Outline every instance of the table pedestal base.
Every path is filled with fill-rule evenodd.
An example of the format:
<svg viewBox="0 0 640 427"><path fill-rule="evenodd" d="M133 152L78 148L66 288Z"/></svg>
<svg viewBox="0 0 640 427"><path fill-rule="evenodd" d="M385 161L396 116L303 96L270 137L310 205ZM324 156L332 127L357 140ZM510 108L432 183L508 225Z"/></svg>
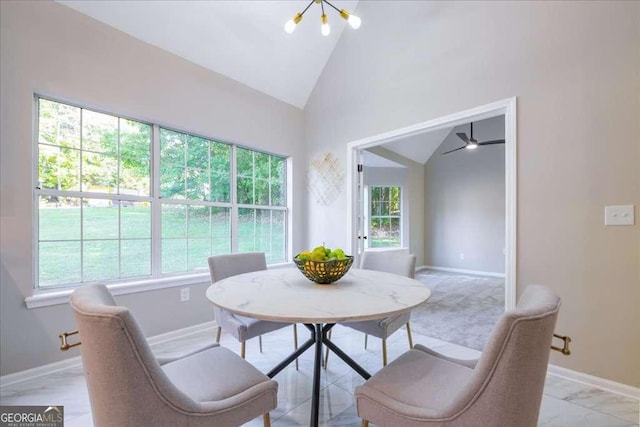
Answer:
<svg viewBox="0 0 640 427"><path fill-rule="evenodd" d="M322 348L323 344L365 379L370 378L370 374L352 359L337 346L327 338L327 333L336 324L304 324L309 330L311 334L310 338L305 342L295 351L270 371L266 374L271 379L315 344L315 349L313 379L312 404L310 426L314 427L318 427L320 391L320 381L322 357Z"/></svg>

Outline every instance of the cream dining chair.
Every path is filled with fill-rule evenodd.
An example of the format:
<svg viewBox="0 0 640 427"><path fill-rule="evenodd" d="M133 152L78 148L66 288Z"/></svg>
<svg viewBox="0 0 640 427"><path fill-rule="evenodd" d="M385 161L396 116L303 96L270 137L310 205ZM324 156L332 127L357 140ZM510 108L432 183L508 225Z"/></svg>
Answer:
<svg viewBox="0 0 640 427"><path fill-rule="evenodd" d="M261 320L251 318L235 314L214 305L215 318L218 325L216 342L220 341L221 330L224 330L236 338L241 344L241 357L245 359L246 347L246 341L257 336L259 340L259 348L262 353L262 344L261 335L283 328L291 324ZM260 252L238 253L212 256L208 258L211 279L211 283L236 275L263 270L267 270L265 254ZM294 347L297 350L297 327L293 323ZM298 362L296 358L296 369L298 369Z"/></svg>
<svg viewBox="0 0 640 427"><path fill-rule="evenodd" d="M278 384L231 351L215 344L176 358L163 360L161 364L154 356L136 319L126 307L118 306L105 285L84 285L73 292L71 302L79 332L83 364L91 405L94 424L98 426L143 426L148 425L172 427L177 426L238 426L262 415L265 427L270 425L269 411L276 409Z"/></svg>
<svg viewBox="0 0 640 427"><path fill-rule="evenodd" d="M400 249L386 250L365 251L363 254L360 268L397 274L411 278L415 278L415 272L416 256L401 248ZM367 346L367 338L369 334L382 340L382 348L383 366L387 365L387 338L403 326L406 326L409 348L413 348L413 342L411 333L410 322L411 311L404 313L379 319L364 321L340 323L342 325L356 330L365 333L365 349ZM329 349L326 349L324 366L326 370L328 362Z"/></svg>
<svg viewBox="0 0 640 427"><path fill-rule="evenodd" d="M552 337L561 302L558 296L546 287L531 285L524 292L516 309L504 313L494 328L487 344L479 359L470 361L447 357L420 345L405 353L378 372L355 391L357 413L363 420L363 427L372 422L378 426L409 427L442 426L453 427L470 426L508 426L531 427L536 426L541 402Z"/></svg>

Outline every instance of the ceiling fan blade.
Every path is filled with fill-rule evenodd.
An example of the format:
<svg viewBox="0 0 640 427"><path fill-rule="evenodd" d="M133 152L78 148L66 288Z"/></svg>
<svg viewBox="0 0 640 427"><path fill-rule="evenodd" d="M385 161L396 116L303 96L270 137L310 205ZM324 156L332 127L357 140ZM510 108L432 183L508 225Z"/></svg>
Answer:
<svg viewBox="0 0 640 427"><path fill-rule="evenodd" d="M442 155L450 153L466 148L466 146L462 146L462 147L452 150L451 150L440 154Z"/></svg>
<svg viewBox="0 0 640 427"><path fill-rule="evenodd" d="M464 133L456 133L456 135L466 143L470 142L466 134Z"/></svg>
<svg viewBox="0 0 640 427"><path fill-rule="evenodd" d="M505 140L491 140L493 141L480 142L477 144L481 146L486 145L500 144L504 144L505 142Z"/></svg>

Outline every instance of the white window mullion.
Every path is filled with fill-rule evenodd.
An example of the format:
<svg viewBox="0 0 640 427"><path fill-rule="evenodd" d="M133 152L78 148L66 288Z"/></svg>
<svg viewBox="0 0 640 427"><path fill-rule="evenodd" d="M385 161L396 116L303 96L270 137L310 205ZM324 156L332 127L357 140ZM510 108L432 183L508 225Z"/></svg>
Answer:
<svg viewBox="0 0 640 427"><path fill-rule="evenodd" d="M121 124L122 118L118 118L117 122L118 124L117 131L116 162L117 183L116 188L116 194L118 195L121 193L120 189L121 177L121 153L120 149L121 139ZM122 222L121 218L122 210L122 204L120 201L118 204L118 240L117 238L118 246L118 279L122 278Z"/></svg>
<svg viewBox="0 0 640 427"><path fill-rule="evenodd" d="M162 220L161 215L162 209L160 193L160 134L158 125L153 125L152 130L151 170L151 195L152 199L151 204L151 271L152 277L157 278L161 276L161 242L162 232L161 228Z"/></svg>
<svg viewBox="0 0 640 427"><path fill-rule="evenodd" d="M231 199L230 220L231 230L231 252L234 253L238 251L238 219L239 213L237 197L237 146L233 145L231 148L231 163L230 167L231 179L231 193L230 191Z"/></svg>
<svg viewBox="0 0 640 427"><path fill-rule="evenodd" d="M84 205L84 200L81 196L80 201L80 281L84 282L84 269L85 265L84 260ZM84 109L80 108L80 142L79 165L79 186L80 194L82 194L83 188L83 159L84 137L83 127Z"/></svg>

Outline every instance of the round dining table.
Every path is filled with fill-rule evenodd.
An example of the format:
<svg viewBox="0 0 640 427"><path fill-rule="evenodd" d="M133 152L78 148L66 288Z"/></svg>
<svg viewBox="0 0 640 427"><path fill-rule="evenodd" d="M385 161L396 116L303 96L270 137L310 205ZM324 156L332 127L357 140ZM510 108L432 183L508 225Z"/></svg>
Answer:
<svg viewBox="0 0 640 427"><path fill-rule="evenodd" d="M330 340L326 334L337 323L369 320L383 318L405 312L425 302L431 295L430 289L420 282L404 276L372 270L352 269L339 280L331 284L316 284L305 277L295 268L273 268L229 277L213 283L206 291L207 298L215 305L236 314L263 320L303 324L310 330L310 338L288 357L266 374L272 378L311 347L315 345L312 403L310 426L318 426L322 345L326 346L366 380L371 375Z"/></svg>

